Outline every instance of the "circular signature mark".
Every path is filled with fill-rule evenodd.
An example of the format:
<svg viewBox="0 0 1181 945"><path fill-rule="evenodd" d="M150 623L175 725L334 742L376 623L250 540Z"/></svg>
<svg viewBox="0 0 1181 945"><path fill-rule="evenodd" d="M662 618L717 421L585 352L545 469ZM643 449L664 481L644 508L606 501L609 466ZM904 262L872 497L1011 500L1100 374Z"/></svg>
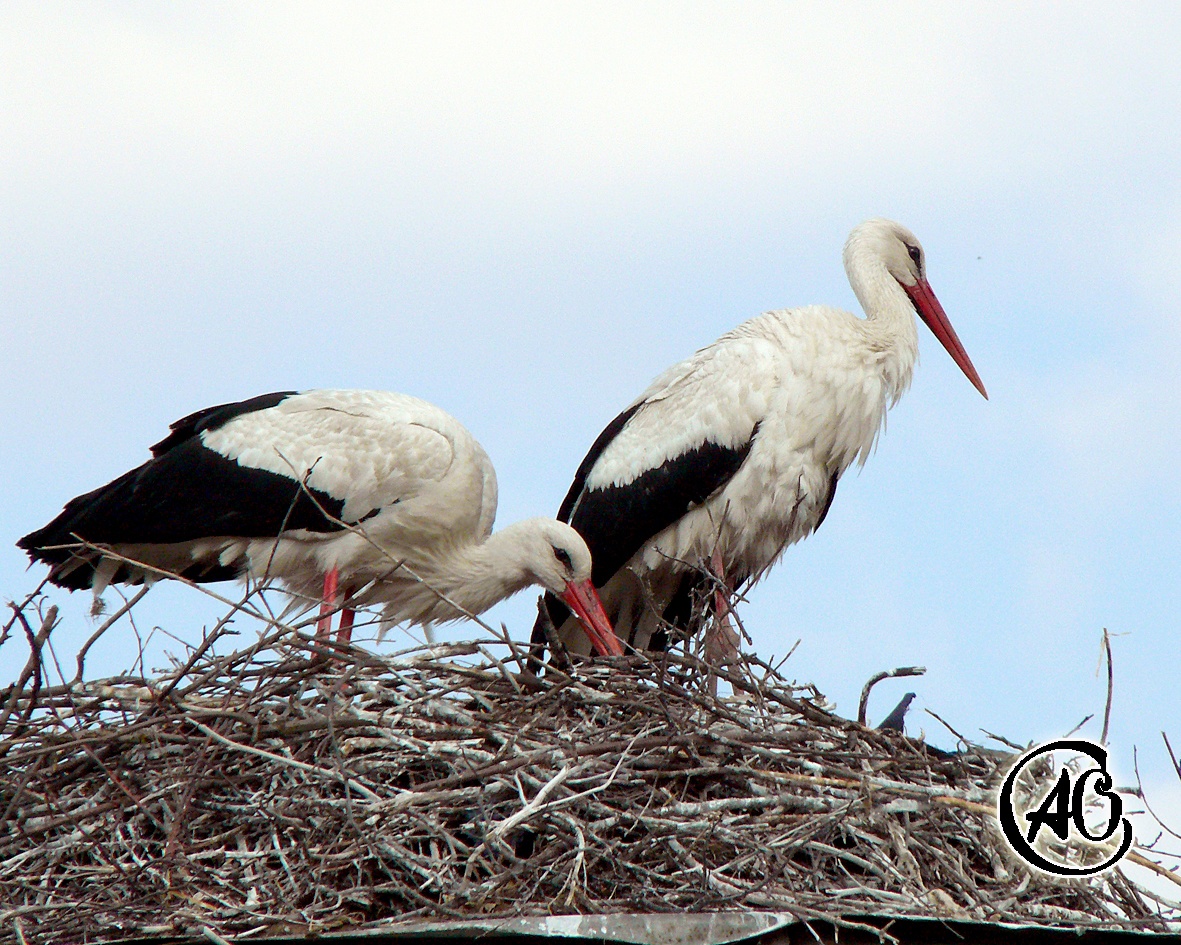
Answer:
<svg viewBox="0 0 1181 945"><path fill-rule="evenodd" d="M998 814L1005 836L1016 854L1030 864L1050 873L1063 876L1084 876L1096 874L1114 865L1127 853L1133 841L1132 825L1123 814L1123 799L1111 790L1113 780L1107 769L1107 751L1103 747L1082 739L1070 739L1048 743L1027 753L1013 767L1006 778L998 797ZM1090 757L1098 765L1084 771L1073 783L1069 769L1063 766L1055 784L1036 809L1025 812L1026 830L1019 826L1013 803L1013 794L1018 776L1040 758L1056 750L1072 752ZM1061 841L1069 838L1071 824L1085 840L1093 843L1107 841L1122 825L1123 833L1118 849L1105 861L1092 866L1078 867L1051 860L1034 849L1033 844L1042 827L1049 827ZM1085 799L1089 783L1095 795L1106 799L1109 806L1108 822L1104 830L1096 834L1090 833L1084 819Z"/></svg>

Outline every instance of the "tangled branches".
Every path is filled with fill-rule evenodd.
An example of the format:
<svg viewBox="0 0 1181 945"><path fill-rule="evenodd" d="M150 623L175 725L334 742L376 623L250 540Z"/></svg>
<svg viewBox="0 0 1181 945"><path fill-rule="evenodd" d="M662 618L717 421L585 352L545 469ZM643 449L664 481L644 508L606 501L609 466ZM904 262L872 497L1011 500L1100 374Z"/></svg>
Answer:
<svg viewBox="0 0 1181 945"><path fill-rule="evenodd" d="M795 687L757 659L723 672L735 695L718 699L700 684L702 666L690 655L600 661L535 679L518 653L501 660L477 644L421 648L382 659L357 648L327 653L307 635L275 627L258 645L222 657L199 652L166 676L47 685L35 671L0 697L0 928L10 941L35 924L39 941L107 941L137 935L208 931L208 935L316 933L427 918L765 909L842 923L866 915L928 916L1132 928L1165 928L1152 905L1120 872L1068 884L1040 880L1006 859L986 812L1001 756L973 747L954 756L829 715L816 692Z"/></svg>

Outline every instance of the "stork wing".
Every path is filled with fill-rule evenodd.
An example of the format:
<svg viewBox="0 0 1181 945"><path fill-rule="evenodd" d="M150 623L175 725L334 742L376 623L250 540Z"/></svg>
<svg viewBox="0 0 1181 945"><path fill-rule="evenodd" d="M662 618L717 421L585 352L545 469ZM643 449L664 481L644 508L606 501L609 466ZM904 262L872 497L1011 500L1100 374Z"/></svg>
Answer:
<svg viewBox="0 0 1181 945"><path fill-rule="evenodd" d="M243 401L217 405L194 412L171 424L168 436L150 448L153 457L158 457L207 430L215 430L237 417L272 407L297 394L295 391L281 391L257 396Z"/></svg>
<svg viewBox="0 0 1181 945"><path fill-rule="evenodd" d="M708 440L643 472L625 484L583 489L568 521L586 540L593 557L592 581L600 587L640 549L642 545L725 485L739 469L748 454L758 427L756 423L739 446L725 446Z"/></svg>
<svg viewBox="0 0 1181 945"><path fill-rule="evenodd" d="M98 544L172 543L210 537L264 538L297 529L328 534L343 527L334 520L352 524L422 491L446 473L455 458L448 423L467 436L457 422L433 406L403 395L358 391L316 391L300 394L273 394L202 410L173 424L170 435L153 448L154 458L103 487L71 500L56 519L17 543L49 564L68 560L69 550L43 550L48 546L73 544L78 536Z"/></svg>
<svg viewBox="0 0 1181 945"><path fill-rule="evenodd" d="M582 463L558 515L583 535L592 553L594 585L602 586L644 543L726 485L745 461L766 410L765 390L774 390L775 351L761 339L728 335L658 377L640 399L616 417L598 437Z"/></svg>
<svg viewBox="0 0 1181 945"><path fill-rule="evenodd" d="M439 408L411 396L388 392L349 390L314 390L291 396L272 408L239 417L221 427L201 433L202 444L241 466L305 482L310 489L338 501L339 518L353 525L379 510L412 499L433 488L452 469L458 446L478 447L460 424Z"/></svg>

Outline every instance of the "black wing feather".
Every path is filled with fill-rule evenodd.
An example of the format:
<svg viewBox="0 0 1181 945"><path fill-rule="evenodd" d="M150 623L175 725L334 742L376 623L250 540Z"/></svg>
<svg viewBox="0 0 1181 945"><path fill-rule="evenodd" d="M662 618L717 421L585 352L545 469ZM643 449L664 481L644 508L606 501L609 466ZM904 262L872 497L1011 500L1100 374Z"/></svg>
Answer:
<svg viewBox="0 0 1181 945"><path fill-rule="evenodd" d="M558 511L557 520L570 524L570 514L584 489L587 476L606 448L622 430L630 419L645 402L641 402L631 406L619 414L603 429L578 467L572 484Z"/></svg>
<svg viewBox="0 0 1181 945"><path fill-rule="evenodd" d="M308 488L289 476L241 465L202 444L199 432L220 427L237 416L274 406L289 394L271 394L194 413L172 425L172 434L153 448L154 458L102 487L71 500L60 515L44 527L21 538L17 544L35 560L61 566L72 558L72 550L51 546L75 544L80 539L97 544L167 544L211 537L267 538L294 528L329 534L342 528L330 519L340 519L345 501L326 493ZM89 587L94 565L69 572L62 582L71 587ZM223 580L233 576L231 569L214 567L203 570L203 580Z"/></svg>
<svg viewBox="0 0 1181 945"><path fill-rule="evenodd" d="M606 583L645 543L694 507L705 501L731 479L745 461L758 428L756 423L750 436L740 447L727 447L708 441L643 473L627 484L583 491L568 522L583 536L591 551L593 562L592 581L598 587Z"/></svg>
<svg viewBox="0 0 1181 945"><path fill-rule="evenodd" d="M190 414L171 424L169 436L150 447L153 457L159 457L175 447L207 430L216 430L237 417L273 407L298 392L290 391L283 391L261 395L242 401L208 407Z"/></svg>
<svg viewBox="0 0 1181 945"><path fill-rule="evenodd" d="M598 459L635 413L644 405L641 401L621 413L600 433L581 463L557 516L575 528L584 538L592 554L592 583L600 589L647 541L726 484L744 463L760 425L756 423L741 446L729 447L708 441L647 471L626 485L588 490L585 482ZM561 626L569 611L554 594L545 594L546 607L555 626ZM535 645L545 642L539 619L532 636Z"/></svg>

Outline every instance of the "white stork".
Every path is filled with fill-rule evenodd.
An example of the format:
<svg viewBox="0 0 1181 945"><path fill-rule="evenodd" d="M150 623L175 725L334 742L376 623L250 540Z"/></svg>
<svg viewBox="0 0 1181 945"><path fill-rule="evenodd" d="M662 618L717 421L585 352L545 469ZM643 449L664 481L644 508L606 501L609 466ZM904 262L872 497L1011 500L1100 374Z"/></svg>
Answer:
<svg viewBox="0 0 1181 945"><path fill-rule="evenodd" d="M664 627L695 630L702 603L719 617L711 624L725 639L709 638L706 654L732 656L738 640L726 621L729 593L759 579L789 546L819 528L829 510L839 478L853 462L866 462L890 408L909 387L918 351L916 310L978 391L988 398L983 384L928 283L923 249L911 231L891 221L875 218L853 229L843 251L846 273L867 317L823 306L772 311L749 320L665 372L603 430L580 465L557 517L582 533L593 555L593 581L620 637L636 648L661 647ZM587 640L559 601L549 594L546 606L562 640L575 652L588 652ZM544 643L544 625L539 617L533 641Z"/></svg>
<svg viewBox="0 0 1181 945"><path fill-rule="evenodd" d="M327 636L332 610L343 601L340 638L349 639L354 607L382 603L384 623L434 624L476 614L534 583L562 599L585 624L585 632L601 655L622 652L590 581L591 558L585 543L571 526L544 518L527 519L491 534L497 503L496 474L484 450L461 424L439 408L412 396L378 391L318 390L275 393L201 410L172 424L170 435L152 448L153 459L96 490L71 500L55 520L17 542L33 559L51 564L50 580L71 590L92 587L97 595L111 583L143 583L168 572L202 583L243 577L280 580L293 595L322 602L318 636Z"/></svg>

